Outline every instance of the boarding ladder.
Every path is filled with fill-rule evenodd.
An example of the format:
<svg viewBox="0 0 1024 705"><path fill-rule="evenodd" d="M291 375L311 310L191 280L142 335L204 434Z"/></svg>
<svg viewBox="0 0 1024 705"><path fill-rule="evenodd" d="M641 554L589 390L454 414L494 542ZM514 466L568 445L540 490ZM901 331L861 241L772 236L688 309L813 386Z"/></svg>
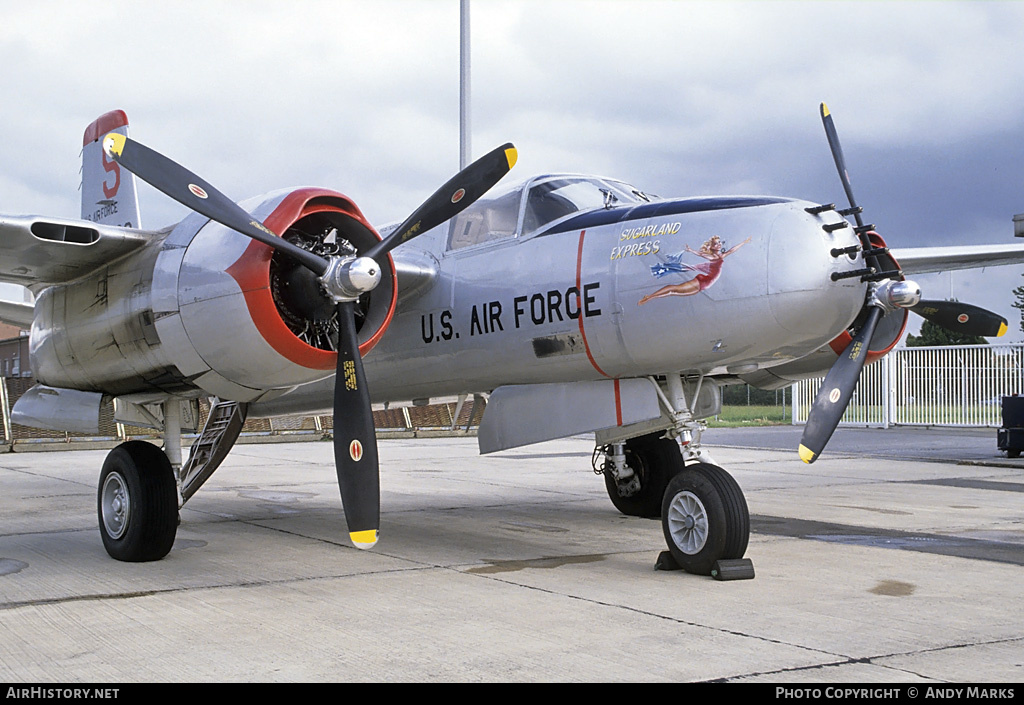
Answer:
<svg viewBox="0 0 1024 705"><path fill-rule="evenodd" d="M182 503L188 500L205 482L223 461L239 436L245 421L247 406L241 403L214 398L208 417L199 437L193 445L187 462L181 469L181 489Z"/></svg>

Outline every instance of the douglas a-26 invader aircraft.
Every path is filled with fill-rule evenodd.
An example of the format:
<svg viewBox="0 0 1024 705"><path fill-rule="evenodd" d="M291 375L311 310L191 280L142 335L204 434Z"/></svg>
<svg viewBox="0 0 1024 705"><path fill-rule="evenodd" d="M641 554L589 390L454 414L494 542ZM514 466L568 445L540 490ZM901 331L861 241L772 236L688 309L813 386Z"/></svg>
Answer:
<svg viewBox="0 0 1024 705"><path fill-rule="evenodd" d="M961 331L990 336L1006 330L1005 319L967 304L923 300L905 274L1024 261L1019 245L888 250L855 203L831 117L823 104L822 119L850 206L844 209L787 198L750 196L661 199L614 179L552 174L491 190L517 159L512 144L499 147L458 174L401 224L375 231L348 197L313 187L271 193L237 205L197 175L127 136L127 118L120 110L103 115L85 131L83 156L83 220L0 216L0 280L26 285L35 293L35 305L5 305L0 318L31 327L31 366L39 383L19 400L13 412L18 423L62 430L96 430L103 398L114 397L117 420L161 430L165 448L131 440L109 452L97 488L99 524L105 549L118 560L147 561L166 556L174 541L180 508L219 465L235 441L245 417L333 412L334 452L345 516L353 543L366 549L379 538L379 478L371 403L489 392L478 438L483 453L585 432L596 433L595 469L603 473L612 503L626 515L660 517L674 560L691 572L708 574L717 560L742 558L750 534L747 505L738 484L700 448L701 420L719 412L723 385L745 382L768 390L828 372L798 448L806 463L818 457L846 408L862 365L889 352L903 332L909 310ZM159 231L141 230L133 174L196 211L178 224ZM208 422L183 463L181 429L195 428L199 397L215 398Z"/></svg>

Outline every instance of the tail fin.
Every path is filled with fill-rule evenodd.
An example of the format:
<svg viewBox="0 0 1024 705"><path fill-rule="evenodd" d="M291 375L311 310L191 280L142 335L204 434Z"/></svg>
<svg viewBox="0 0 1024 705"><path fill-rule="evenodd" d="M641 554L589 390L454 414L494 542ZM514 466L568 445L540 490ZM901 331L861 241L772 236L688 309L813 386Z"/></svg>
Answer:
<svg viewBox="0 0 1024 705"><path fill-rule="evenodd" d="M128 118L122 110L115 110L101 116L86 128L83 139L82 166L82 218L97 223L137 228L141 227L135 176L108 158L100 145L102 139L109 131L127 135Z"/></svg>

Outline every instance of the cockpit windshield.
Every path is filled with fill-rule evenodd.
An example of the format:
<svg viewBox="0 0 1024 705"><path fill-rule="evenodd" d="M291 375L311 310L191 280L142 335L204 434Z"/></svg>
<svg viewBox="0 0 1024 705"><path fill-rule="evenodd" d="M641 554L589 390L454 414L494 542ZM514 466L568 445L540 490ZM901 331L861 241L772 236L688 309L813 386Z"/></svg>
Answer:
<svg viewBox="0 0 1024 705"><path fill-rule="evenodd" d="M497 189L493 189L451 220L449 228L449 249L454 250L494 240L513 237L516 233L522 184L513 189L501 192Z"/></svg>
<svg viewBox="0 0 1024 705"><path fill-rule="evenodd" d="M604 178L573 176L547 176L535 178L501 192L487 194L452 220L449 231L449 250L455 250L495 240L530 234L549 224L578 212L602 208L610 208L650 201L652 197L625 183Z"/></svg>

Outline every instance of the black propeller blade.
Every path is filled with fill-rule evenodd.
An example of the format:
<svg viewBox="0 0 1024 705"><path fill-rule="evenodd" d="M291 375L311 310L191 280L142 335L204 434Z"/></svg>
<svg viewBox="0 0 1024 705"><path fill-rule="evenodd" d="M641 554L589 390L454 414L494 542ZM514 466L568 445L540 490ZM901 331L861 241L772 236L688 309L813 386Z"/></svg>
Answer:
<svg viewBox="0 0 1024 705"><path fill-rule="evenodd" d="M359 548L370 548L377 542L379 527L379 514L380 502L378 454L371 405L358 344L354 314L355 302L340 302L337 308L339 327L338 355L334 394L333 442L337 476L351 541Z"/></svg>
<svg viewBox="0 0 1024 705"><path fill-rule="evenodd" d="M861 214L861 209L856 202L846 164L844 155L831 114L826 104L823 101L820 105L820 114L832 155L857 226L857 233L865 251L871 250L871 244L864 230L864 224ZM879 265L877 256L871 256L866 259L866 263L879 272Z"/></svg>
<svg viewBox="0 0 1024 705"><path fill-rule="evenodd" d="M365 252L364 256L374 259L403 243L455 216L478 199L499 181L517 162L517 153L512 143L506 143L485 155L468 166L443 185L388 236Z"/></svg>
<svg viewBox="0 0 1024 705"><path fill-rule="evenodd" d="M273 248L287 253L319 276L323 276L329 265L327 260L280 238L217 189L197 175L159 153L118 133L110 133L104 137L103 146L108 155L118 163L160 191L195 211L211 219Z"/></svg>
<svg viewBox="0 0 1024 705"><path fill-rule="evenodd" d="M1008 327L1007 320L998 314L976 306L955 301L921 300L918 304L910 308L910 310L935 324L952 331L967 335L990 337L999 337L1005 334Z"/></svg>
<svg viewBox="0 0 1024 705"><path fill-rule="evenodd" d="M883 312L881 308L873 306L864 324L842 354L833 365L818 391L802 435L799 448L800 457L806 463L812 463L819 456L834 432L849 403L866 359L871 338Z"/></svg>
<svg viewBox="0 0 1024 705"><path fill-rule="evenodd" d="M853 193L852 187L841 146L835 126L834 121L826 104L823 101L820 105L820 113L830 149L849 203L851 208L858 209ZM858 226L863 225L860 213L856 211L855 216Z"/></svg>
<svg viewBox="0 0 1024 705"><path fill-rule="evenodd" d="M280 238L206 181L155 151L118 133L105 135L103 145L109 156L141 179L204 216L285 253L313 272L326 293L335 301L339 326L338 353L334 400L334 450L339 487L352 543L359 548L370 548L378 541L380 508L379 463L371 405L358 344L354 305L360 294L372 290L380 280L380 268L375 261L403 243L457 215L484 194L514 166L518 152L508 143L489 153L455 175L384 240L357 257L320 257Z"/></svg>

